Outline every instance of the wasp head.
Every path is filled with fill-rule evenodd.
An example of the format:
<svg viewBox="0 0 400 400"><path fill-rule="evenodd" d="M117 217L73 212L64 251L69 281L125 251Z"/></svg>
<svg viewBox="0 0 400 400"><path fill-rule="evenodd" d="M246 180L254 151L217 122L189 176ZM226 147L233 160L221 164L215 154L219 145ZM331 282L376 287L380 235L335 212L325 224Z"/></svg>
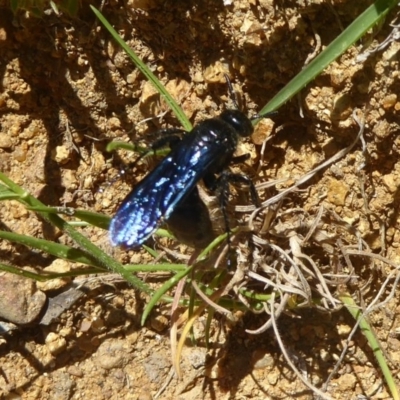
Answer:
<svg viewBox="0 0 400 400"><path fill-rule="evenodd" d="M250 136L253 132L253 127L251 122L249 118L245 114L238 110L230 109L232 110L226 110L222 112L219 118L227 123L234 128L238 135L242 137L246 137Z"/></svg>

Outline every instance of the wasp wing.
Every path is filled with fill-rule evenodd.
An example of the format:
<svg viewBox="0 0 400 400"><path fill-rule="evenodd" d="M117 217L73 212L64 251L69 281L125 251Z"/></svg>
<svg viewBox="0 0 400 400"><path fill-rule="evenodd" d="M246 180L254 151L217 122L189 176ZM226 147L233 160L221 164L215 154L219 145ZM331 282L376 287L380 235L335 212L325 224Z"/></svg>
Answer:
<svg viewBox="0 0 400 400"><path fill-rule="evenodd" d="M140 182L136 186L124 200L110 224L110 236L112 244L131 248L140 246L157 228L160 224L170 216L176 206L181 203L207 171L209 167L216 159L221 150L219 143L211 140L198 132L195 128L183 139L155 169Z"/></svg>

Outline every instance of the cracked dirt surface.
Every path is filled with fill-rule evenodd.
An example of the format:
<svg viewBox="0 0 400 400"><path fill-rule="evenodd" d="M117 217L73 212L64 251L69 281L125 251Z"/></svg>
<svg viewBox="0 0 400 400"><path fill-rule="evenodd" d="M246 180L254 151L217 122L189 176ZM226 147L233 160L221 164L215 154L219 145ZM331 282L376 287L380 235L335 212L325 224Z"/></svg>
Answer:
<svg viewBox="0 0 400 400"><path fill-rule="evenodd" d="M107 153L104 146L112 140L135 141L160 128L179 124L142 76L99 24L86 4L75 18L45 14L39 19L20 14L17 18L0 2L0 169L47 205L75 207L111 215L139 176L130 176L102 192L98 191L136 156L128 152ZM182 357L183 380L173 377L169 339L169 305L157 307L144 327L139 326L145 298L116 277L98 278L89 291L48 326L22 320L17 329L0 337L0 397L6 399L152 399L159 393L161 399L313 399L313 395L288 367L271 330L255 336L244 331L262 326L265 317L237 312L238 322L234 325L217 314L210 329L210 348L204 342L206 316L199 318L194 327L195 346L188 342ZM238 0L227 6L221 1L160 2L153 0L108 1L102 13L171 92L193 124L220 113L229 101L223 73L228 71L248 115L254 115L302 68L309 56L327 45L372 2L343 1L287 2L283 6L269 0ZM275 131L263 154L263 168L255 178L258 183L288 177L294 180L351 143L359 130L351 116L354 109L362 110L365 120L365 152L359 143L347 156L321 172L297 194L297 206L314 215L321 204L357 230L373 252L400 264L398 223L400 168L399 113L399 42L359 63L354 61L365 45L377 45L391 32L386 22L382 29L345 53L274 117ZM294 363L313 384L319 387L326 381L345 344L354 322L345 309L330 314L306 308L279 317L279 330ZM390 399L372 351L359 331L351 340L345 359L326 391L334 399L355 399L362 395L375 399ZM399 370L399 304L397 290L388 303L368 315L393 370ZM0 202L2 229L71 244L69 240L15 201ZM73 267L1 239L0 254L3 262L39 271L51 267L64 271ZM105 231L87 227L82 230L92 241L124 262L135 263L149 262L151 257L143 252L122 252L111 248ZM368 262L362 282L370 281L364 294L366 301L373 299L391 270L386 264ZM51 287L18 281L10 286L9 293L28 293L26 304L39 289L51 297L71 282L67 281ZM251 153L248 170L255 171L265 137L261 128L253 138L241 144L238 153ZM291 183L285 182L277 188L281 190ZM365 162L362 175L358 168ZM173 243L176 251L184 248ZM299 116L299 103L304 116Z"/></svg>

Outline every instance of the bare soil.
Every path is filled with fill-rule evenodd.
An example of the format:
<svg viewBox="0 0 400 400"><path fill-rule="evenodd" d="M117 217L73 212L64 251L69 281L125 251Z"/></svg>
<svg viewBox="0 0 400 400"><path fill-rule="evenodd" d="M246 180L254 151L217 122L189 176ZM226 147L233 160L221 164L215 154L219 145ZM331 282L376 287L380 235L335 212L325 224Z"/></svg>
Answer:
<svg viewBox="0 0 400 400"><path fill-rule="evenodd" d="M107 183L136 155L128 152L107 153L104 146L112 140L137 142L162 127L179 125L173 115L84 4L75 18L45 14L39 19L20 12L15 18L4 3L0 3L0 170L47 205L75 207L111 215L144 171L108 187ZM182 380L173 375L169 334L169 305L159 305L143 327L139 324L146 298L114 276L96 278L89 291L47 326L31 320L0 337L0 397L6 399L249 399L312 399L314 395L292 371L282 355L272 330L256 335L245 332L259 328L267 319L266 314L236 313L236 324L216 313L210 331L210 346L205 345L206 314L194 324L195 344L188 341L181 360ZM111 0L103 6L103 14L175 97L193 123L218 115L230 101L223 73L228 71L247 114L254 115L303 68L309 56L325 47L372 2L368 1L297 1L275 2L267 0L202 1ZM351 115L356 107L365 117L365 151L360 143L340 161L322 171L300 190L292 204L315 216L321 204L357 230L373 252L399 264L399 224L400 142L398 137L400 105L399 42L359 63L354 59L365 47L382 42L391 29L386 21L381 30L365 38L336 61L275 116L273 134L263 154L263 168L254 179L256 183L290 177L293 181L351 143L359 130ZM280 316L278 328L292 360L313 385L321 387L328 378L355 323L345 308L329 314L308 306ZM345 358L329 383L327 393L333 399L391 398L373 354L359 330L352 338ZM394 277L379 300L390 300L368 315L395 375L400 363L398 323L400 312L397 290L389 297ZM70 240L14 201L0 202L2 229L73 245ZM2 262L38 271L55 267L59 260L1 240L0 255ZM358 259L355 263L366 263L361 283L367 283L361 301L371 302L392 269L382 263ZM106 231L84 227L83 232L96 244L125 263L150 262L147 253L112 249ZM40 290L50 298L68 288L69 281L29 286L18 281L10 293L1 294L8 304L18 302L18 294ZM257 171L264 137L261 129L256 136L240 145L239 153L252 153L246 172ZM190 255L190 250L171 242L172 250ZM61 263L58 270L68 270L75 267ZM156 285L158 279L142 277ZM264 201L272 192L262 191Z"/></svg>

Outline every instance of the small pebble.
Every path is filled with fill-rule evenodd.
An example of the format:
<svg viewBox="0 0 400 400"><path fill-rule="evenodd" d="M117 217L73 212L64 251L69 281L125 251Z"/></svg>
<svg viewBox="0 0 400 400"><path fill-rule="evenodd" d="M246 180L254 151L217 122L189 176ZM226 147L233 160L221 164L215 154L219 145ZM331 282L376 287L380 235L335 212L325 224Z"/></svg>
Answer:
<svg viewBox="0 0 400 400"><path fill-rule="evenodd" d="M52 159L58 163L60 164L64 164L67 163L70 159L71 154L69 150L66 146L57 146L55 150L52 153Z"/></svg>
<svg viewBox="0 0 400 400"><path fill-rule="evenodd" d="M50 332L47 336L45 340L46 345L48 349L52 355L57 355L63 352L66 348L67 343L65 338L64 338L53 332Z"/></svg>
<svg viewBox="0 0 400 400"><path fill-rule="evenodd" d="M8 134L6 133L0 133L0 148L6 149L10 149L12 147L13 143Z"/></svg>
<svg viewBox="0 0 400 400"><path fill-rule="evenodd" d="M46 296L43 292L38 290L35 282L25 278L6 273L0 273L0 317L10 322L17 324L28 324L34 321L39 315L46 301Z"/></svg>

